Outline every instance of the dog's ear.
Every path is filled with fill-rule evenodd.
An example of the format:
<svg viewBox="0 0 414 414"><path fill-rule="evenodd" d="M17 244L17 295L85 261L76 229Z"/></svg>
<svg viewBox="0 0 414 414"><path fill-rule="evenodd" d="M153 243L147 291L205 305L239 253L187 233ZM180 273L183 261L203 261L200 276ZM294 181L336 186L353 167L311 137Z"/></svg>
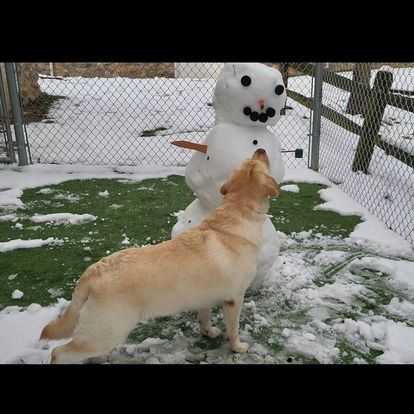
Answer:
<svg viewBox="0 0 414 414"><path fill-rule="evenodd" d="M220 189L220 193L223 195L226 195L228 190L228 186L226 181L221 187Z"/></svg>
<svg viewBox="0 0 414 414"><path fill-rule="evenodd" d="M267 176L266 179L266 190L268 194L268 196L272 197L276 197L279 195L278 186L277 182L271 176Z"/></svg>

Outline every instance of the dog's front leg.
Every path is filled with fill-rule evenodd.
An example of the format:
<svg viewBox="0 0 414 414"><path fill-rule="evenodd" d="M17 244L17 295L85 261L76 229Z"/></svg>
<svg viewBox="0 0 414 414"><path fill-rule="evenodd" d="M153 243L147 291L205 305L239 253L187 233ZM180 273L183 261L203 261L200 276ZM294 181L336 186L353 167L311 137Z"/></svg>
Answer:
<svg viewBox="0 0 414 414"><path fill-rule="evenodd" d="M239 320L241 309L243 303L244 297L242 297L237 299L224 301L223 305L224 311L224 321L226 326L227 334L227 339L229 340L231 349L235 352L240 353L246 353L250 346L246 343L240 342L238 333L239 329Z"/></svg>
<svg viewBox="0 0 414 414"><path fill-rule="evenodd" d="M199 324L199 330L201 335L210 337L211 338L215 338L221 334L221 332L218 328L214 327L211 326L211 319L210 321L211 314L211 310L212 309L208 308L206 309L202 309L198 310L198 314L197 317Z"/></svg>

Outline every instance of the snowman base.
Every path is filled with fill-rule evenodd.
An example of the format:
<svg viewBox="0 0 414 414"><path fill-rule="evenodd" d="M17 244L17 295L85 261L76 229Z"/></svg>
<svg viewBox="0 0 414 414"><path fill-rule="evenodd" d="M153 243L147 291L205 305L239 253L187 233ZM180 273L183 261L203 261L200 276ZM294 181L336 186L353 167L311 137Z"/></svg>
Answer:
<svg viewBox="0 0 414 414"><path fill-rule="evenodd" d="M256 290L260 288L266 280L270 270L279 255L280 247L280 242L275 228L270 219L266 216L263 226L262 235L262 242L258 249L257 258L257 270L255 278L249 288L249 290ZM186 210L181 210L178 214L177 221L172 230L172 238L174 239L183 232L201 223L201 222L211 211L203 207L203 206L198 198L187 206Z"/></svg>

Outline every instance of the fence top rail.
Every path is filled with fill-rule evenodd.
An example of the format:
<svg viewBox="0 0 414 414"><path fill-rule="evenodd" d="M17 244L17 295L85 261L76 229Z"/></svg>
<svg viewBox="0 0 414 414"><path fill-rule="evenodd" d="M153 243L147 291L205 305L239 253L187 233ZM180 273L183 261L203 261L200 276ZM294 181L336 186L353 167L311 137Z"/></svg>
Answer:
<svg viewBox="0 0 414 414"><path fill-rule="evenodd" d="M360 83L329 70L324 69L323 81L332 85L340 89L345 90L350 93L357 92L360 94L372 94L372 89ZM392 89L388 92L383 94L383 98L388 105L410 112L414 112L414 97L405 96L400 94L402 91ZM314 64L308 65L305 68L297 63L292 63L291 66L299 72L305 75L314 76ZM409 92L411 96L414 92Z"/></svg>

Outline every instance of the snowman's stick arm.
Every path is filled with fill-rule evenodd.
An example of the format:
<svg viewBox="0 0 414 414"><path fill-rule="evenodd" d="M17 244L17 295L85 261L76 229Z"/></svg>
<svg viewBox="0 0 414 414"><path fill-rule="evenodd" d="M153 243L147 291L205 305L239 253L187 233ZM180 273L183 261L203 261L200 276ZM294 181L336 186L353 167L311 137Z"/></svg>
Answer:
<svg viewBox="0 0 414 414"><path fill-rule="evenodd" d="M206 154L207 150L207 145L194 143L187 141L173 141L172 144L183 148L192 149L200 152Z"/></svg>

